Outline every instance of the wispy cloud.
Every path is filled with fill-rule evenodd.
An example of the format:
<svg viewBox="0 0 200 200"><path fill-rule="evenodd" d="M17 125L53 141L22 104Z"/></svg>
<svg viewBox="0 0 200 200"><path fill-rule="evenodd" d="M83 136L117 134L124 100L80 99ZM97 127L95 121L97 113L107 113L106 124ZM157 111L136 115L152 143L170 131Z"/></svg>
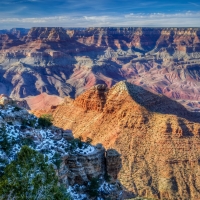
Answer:
<svg viewBox="0 0 200 200"><path fill-rule="evenodd" d="M181 27L196 27L200 26L200 21L199 23L200 16L200 12L193 12L187 11L189 12L181 13L168 14L164 13L152 13L146 14L142 13L138 14L131 13L123 15L114 16L108 15L103 15L99 16L95 15L90 16L88 15L80 16L76 16L68 15L47 17L37 18L38 17L32 18L0 18L0 27L5 28L10 28L18 26L25 27L29 28L33 26L47 26L78 27L89 27L96 26L94 27L101 26L132 26L136 27L137 26L160 27L174 27L172 26Z"/></svg>
<svg viewBox="0 0 200 200"><path fill-rule="evenodd" d="M198 4L193 2L189 2L190 4L198 7L200 6L200 4Z"/></svg>

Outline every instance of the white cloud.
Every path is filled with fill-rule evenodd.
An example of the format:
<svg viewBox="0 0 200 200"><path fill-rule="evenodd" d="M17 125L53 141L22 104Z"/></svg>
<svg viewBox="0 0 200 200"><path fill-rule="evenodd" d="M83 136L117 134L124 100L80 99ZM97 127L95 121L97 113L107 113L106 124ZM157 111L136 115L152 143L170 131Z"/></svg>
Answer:
<svg viewBox="0 0 200 200"><path fill-rule="evenodd" d="M139 26L162 27L168 27L172 26L179 27L200 27L200 12L193 12L187 11L189 12L181 13L168 14L164 13L156 13L144 14L142 13L138 14L130 13L125 15L111 16L107 15L101 16L57 16L37 18L38 17L32 18L0 18L0 29L6 28L19 27L24 27L29 28L33 26L54 26L59 27L57 26L68 27L83 27L114 26L121 26L119 27L127 26L131 26L135 27Z"/></svg>
<svg viewBox="0 0 200 200"><path fill-rule="evenodd" d="M198 6L199 8L200 5L196 3L192 2L188 2L191 4L195 6Z"/></svg>

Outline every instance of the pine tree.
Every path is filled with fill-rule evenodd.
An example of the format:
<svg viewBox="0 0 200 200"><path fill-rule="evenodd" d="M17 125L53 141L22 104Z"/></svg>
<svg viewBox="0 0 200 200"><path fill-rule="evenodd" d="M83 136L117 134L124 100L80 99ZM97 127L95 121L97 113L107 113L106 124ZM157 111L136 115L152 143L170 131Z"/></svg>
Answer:
<svg viewBox="0 0 200 200"><path fill-rule="evenodd" d="M4 126L0 127L0 155L1 155L0 160L0 176L2 176L4 172L5 165L8 164L8 161L5 156L8 156L9 153L12 146L11 142L9 142L8 135L7 137L5 125L2 125ZM4 153L4 157L3 155L2 157L3 154L2 155L1 153Z"/></svg>
<svg viewBox="0 0 200 200"><path fill-rule="evenodd" d="M0 126L0 149L7 153L9 153L10 150L12 146L12 141L9 141L6 131L6 128L4 124L1 128Z"/></svg>
<svg viewBox="0 0 200 200"><path fill-rule="evenodd" d="M23 146L21 150L17 155L17 159L13 161L8 165L6 166L4 174L0 180L0 199L7 200L7 199L32 200L57 200L55 199L64 200L68 200L69 198L62 190L58 185L58 179L52 166L47 163L48 159L44 157L41 153L31 149L27 146Z"/></svg>

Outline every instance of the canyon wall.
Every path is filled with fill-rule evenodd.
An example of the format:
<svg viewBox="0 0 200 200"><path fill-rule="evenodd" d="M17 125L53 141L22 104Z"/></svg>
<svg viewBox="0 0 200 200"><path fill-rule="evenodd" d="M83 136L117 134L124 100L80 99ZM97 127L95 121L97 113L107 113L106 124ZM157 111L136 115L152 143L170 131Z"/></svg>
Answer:
<svg viewBox="0 0 200 200"><path fill-rule="evenodd" d="M73 100L66 99L64 103L56 108L53 113L54 119L54 124L65 129L72 129L76 138L80 136L84 138L89 137L93 139L93 144L102 143L107 149L112 148L116 149L121 155L122 161L122 167L119 171L118 177L120 181L125 188L129 197L138 195L157 199L186 200L195 200L200 198L199 187L199 177L200 167L199 163L200 153L200 117L198 113L192 113L188 111L180 104L162 95L156 95L145 90L142 87L125 82L119 82L110 89L105 88L105 85L100 85L92 88Z"/></svg>
<svg viewBox="0 0 200 200"><path fill-rule="evenodd" d="M23 98L38 95L44 92L62 97L68 96L73 97L80 95L81 93L97 84L104 84L109 87L122 80L126 80L157 94L163 94L181 103L187 108L194 111L198 111L200 107L199 69L200 61L200 28L135 28L131 27L121 28L92 28L74 29L54 28L36 27L29 30L23 29L14 29L0 32L0 76L2 77L0 81L0 92L15 98Z"/></svg>

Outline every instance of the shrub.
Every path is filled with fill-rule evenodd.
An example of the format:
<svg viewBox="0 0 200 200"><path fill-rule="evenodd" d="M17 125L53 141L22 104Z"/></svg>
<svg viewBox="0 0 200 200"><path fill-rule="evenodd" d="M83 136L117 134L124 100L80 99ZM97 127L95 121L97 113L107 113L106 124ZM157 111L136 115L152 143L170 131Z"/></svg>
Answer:
<svg viewBox="0 0 200 200"><path fill-rule="evenodd" d="M22 110L20 107L16 106L15 106L13 110L14 111L18 111Z"/></svg>
<svg viewBox="0 0 200 200"><path fill-rule="evenodd" d="M34 141L30 138L23 138L21 139L21 143L24 147L24 145L35 147L35 145Z"/></svg>
<svg viewBox="0 0 200 200"><path fill-rule="evenodd" d="M6 166L4 175L0 178L0 199L14 199L27 200L27 199L31 200L38 199L42 200L51 199L68 200L68 197L62 190L58 185L58 179L56 175L52 165L47 165L47 157L45 158L42 154L35 151L31 149L27 146L23 146L21 150L17 155L17 159Z"/></svg>
<svg viewBox="0 0 200 200"><path fill-rule="evenodd" d="M97 178L92 178L90 183L89 184L88 188L87 189L88 193L90 196L91 197L97 197L98 195L98 193L99 183Z"/></svg>
<svg viewBox="0 0 200 200"><path fill-rule="evenodd" d="M21 129L23 130L27 128L27 126L23 125L21 125Z"/></svg>
<svg viewBox="0 0 200 200"><path fill-rule="evenodd" d="M88 137L86 139L86 143L89 144L93 143L92 142L92 139Z"/></svg>
<svg viewBox="0 0 200 200"><path fill-rule="evenodd" d="M70 150L73 150L77 148L77 147L82 148L83 147L83 143L79 138L75 138L77 139L73 139L72 141L69 141L70 145Z"/></svg>
<svg viewBox="0 0 200 200"><path fill-rule="evenodd" d="M104 178L106 182L110 182L111 181L111 177L109 176L107 172L104 174Z"/></svg>
<svg viewBox="0 0 200 200"><path fill-rule="evenodd" d="M9 139L6 132L6 128L4 124L0 129L0 147L4 152L9 153L14 143L14 141L9 141Z"/></svg>
<svg viewBox="0 0 200 200"><path fill-rule="evenodd" d="M22 121L22 126L26 127L27 126L34 127L36 123L36 120L35 119L31 119L27 120L28 119L22 119L21 123Z"/></svg>
<svg viewBox="0 0 200 200"><path fill-rule="evenodd" d="M53 118L52 115L48 114L45 114L41 116L38 120L39 127L40 126L44 128L46 128L52 125Z"/></svg>
<svg viewBox="0 0 200 200"><path fill-rule="evenodd" d="M2 175L4 172L5 165L9 163L8 162L7 158L5 158L8 157L9 157L12 151L13 146L17 143L17 139L16 138L8 137L8 134L7 134L5 125L2 125L2 127L0 127L0 150L4 152L7 155L5 156L7 157L3 157L2 158L0 154L1 159L0 157L0 175Z"/></svg>
<svg viewBox="0 0 200 200"><path fill-rule="evenodd" d="M59 153L55 153L52 159L54 164L56 165L59 170L59 168L60 166L62 161L61 160L61 155Z"/></svg>

